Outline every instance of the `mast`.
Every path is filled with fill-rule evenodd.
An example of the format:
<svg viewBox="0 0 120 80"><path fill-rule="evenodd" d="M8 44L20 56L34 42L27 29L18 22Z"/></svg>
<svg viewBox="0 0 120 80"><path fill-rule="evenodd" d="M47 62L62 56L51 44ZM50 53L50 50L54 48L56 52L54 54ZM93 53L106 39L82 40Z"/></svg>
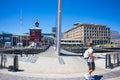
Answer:
<svg viewBox="0 0 120 80"><path fill-rule="evenodd" d="M57 18L57 43L56 41L57 45L57 52L58 56L60 53L60 49L61 37L61 1L63 0L58 0L58 11L57 15L58 13Z"/></svg>
<svg viewBox="0 0 120 80"><path fill-rule="evenodd" d="M22 10L21 8L20 15L20 32L22 35L22 29L23 25L22 18ZM22 36L20 34L20 42L18 43L22 43Z"/></svg>

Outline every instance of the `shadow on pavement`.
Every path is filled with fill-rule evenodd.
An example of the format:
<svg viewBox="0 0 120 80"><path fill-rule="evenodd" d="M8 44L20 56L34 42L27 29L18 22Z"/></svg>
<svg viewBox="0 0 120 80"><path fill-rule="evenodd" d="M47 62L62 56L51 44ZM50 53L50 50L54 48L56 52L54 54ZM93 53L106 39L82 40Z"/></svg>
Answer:
<svg viewBox="0 0 120 80"><path fill-rule="evenodd" d="M58 55L63 56L76 56L79 57L77 56L81 57L84 55L74 54L69 54L61 53Z"/></svg>
<svg viewBox="0 0 120 80"><path fill-rule="evenodd" d="M102 80L103 75L94 75L94 80Z"/></svg>
<svg viewBox="0 0 120 80"><path fill-rule="evenodd" d="M25 70L20 70L19 68L18 72L23 72Z"/></svg>
<svg viewBox="0 0 120 80"><path fill-rule="evenodd" d="M7 71L16 72L23 72L25 70L9 70Z"/></svg>

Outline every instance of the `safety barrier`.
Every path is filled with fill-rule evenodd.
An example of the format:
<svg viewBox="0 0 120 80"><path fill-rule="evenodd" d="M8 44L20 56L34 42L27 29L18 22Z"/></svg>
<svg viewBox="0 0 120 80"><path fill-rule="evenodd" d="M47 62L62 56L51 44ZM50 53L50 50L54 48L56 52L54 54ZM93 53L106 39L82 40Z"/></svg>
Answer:
<svg viewBox="0 0 120 80"><path fill-rule="evenodd" d="M18 55L14 55L12 56L13 62L11 65L7 66L6 65L8 56L7 58L7 55L2 53L0 56L1 63L0 64L0 69L8 69L10 71L18 71L19 70L18 59Z"/></svg>
<svg viewBox="0 0 120 80"><path fill-rule="evenodd" d="M106 61L105 65L107 65L104 67L112 69L113 68L119 66L120 66L120 53L116 53L112 54L106 54Z"/></svg>

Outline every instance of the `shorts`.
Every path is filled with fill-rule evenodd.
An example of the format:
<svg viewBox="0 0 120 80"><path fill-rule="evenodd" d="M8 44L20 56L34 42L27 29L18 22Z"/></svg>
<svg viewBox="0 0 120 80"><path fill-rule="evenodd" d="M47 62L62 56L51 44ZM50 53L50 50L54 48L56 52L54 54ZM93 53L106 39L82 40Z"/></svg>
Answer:
<svg viewBox="0 0 120 80"><path fill-rule="evenodd" d="M95 68L95 63L93 62L86 62L88 63L88 67L91 68Z"/></svg>

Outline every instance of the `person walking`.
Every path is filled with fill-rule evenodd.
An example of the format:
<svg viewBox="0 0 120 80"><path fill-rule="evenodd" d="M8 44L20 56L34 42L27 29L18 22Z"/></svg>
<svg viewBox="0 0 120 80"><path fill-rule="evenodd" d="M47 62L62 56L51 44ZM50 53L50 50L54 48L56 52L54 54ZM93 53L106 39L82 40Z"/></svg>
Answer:
<svg viewBox="0 0 120 80"><path fill-rule="evenodd" d="M84 75L85 79L90 80L94 79L93 78L91 75L92 73L95 69L95 61L94 63L95 56L93 52L93 44L90 44L88 50L87 48L88 57L86 59L89 69L87 73L85 74Z"/></svg>

